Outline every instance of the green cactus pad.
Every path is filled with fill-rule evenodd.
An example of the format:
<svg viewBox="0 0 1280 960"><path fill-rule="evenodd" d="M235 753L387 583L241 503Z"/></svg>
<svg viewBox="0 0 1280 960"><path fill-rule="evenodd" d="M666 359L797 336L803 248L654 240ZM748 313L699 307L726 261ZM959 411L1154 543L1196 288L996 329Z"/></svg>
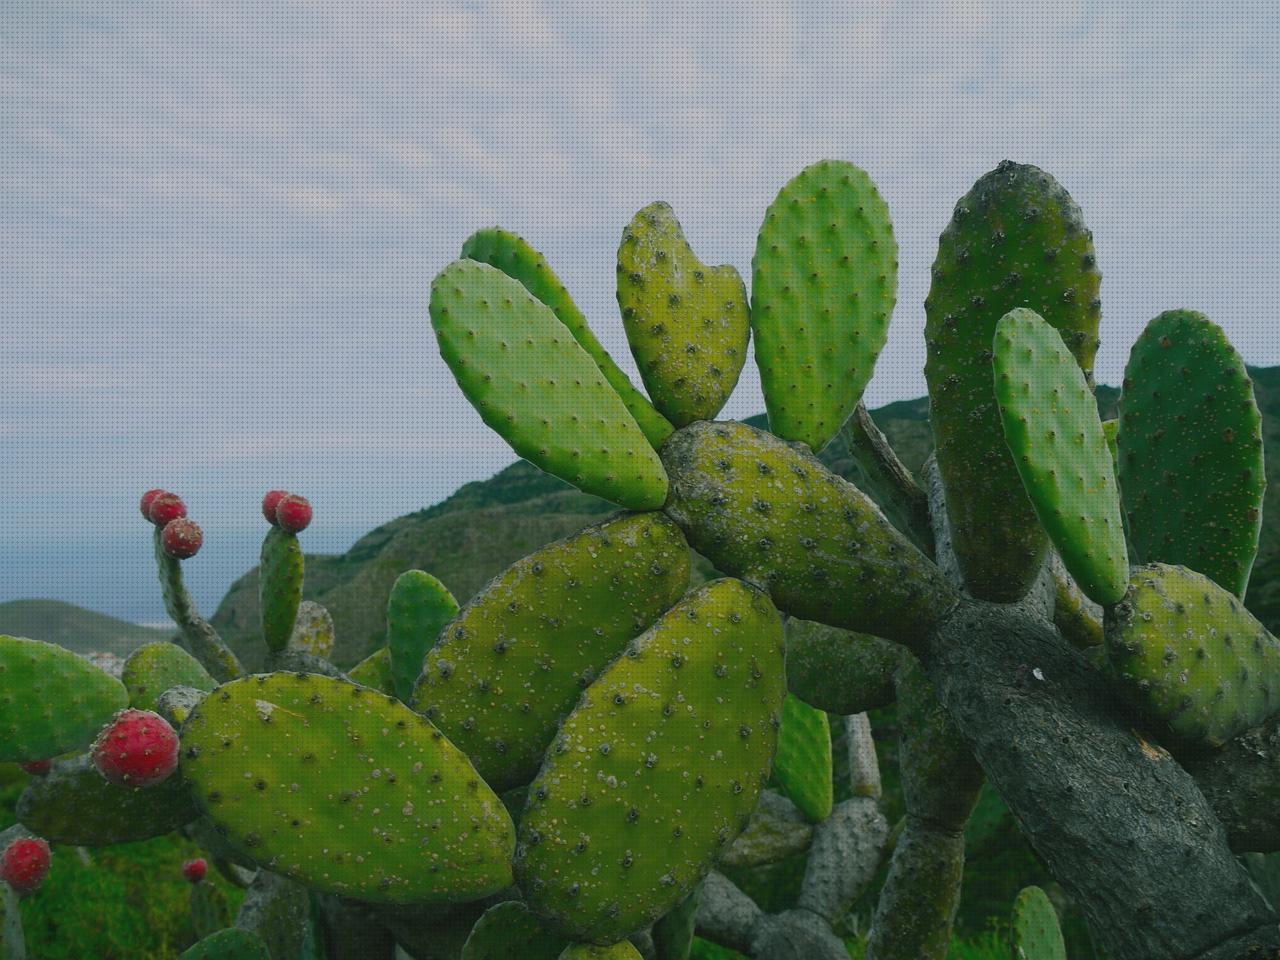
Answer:
<svg viewBox="0 0 1280 960"><path fill-rule="evenodd" d="M1014 903L1011 921L1012 953L1013 960L1067 960L1066 950L1055 909L1044 891L1035 885L1021 890Z"/></svg>
<svg viewBox="0 0 1280 960"><path fill-rule="evenodd" d="M691 555L678 527L659 513L625 515L599 523L523 558L488 584L469 602L427 656L414 702L469 757L488 783L498 790L530 782L537 770L562 718L574 706L585 687L640 633L681 597L688 583Z"/></svg>
<svg viewBox="0 0 1280 960"><path fill-rule="evenodd" d="M203 810L234 846L268 869L318 890L373 902L462 901L481 898L509 885L513 826L503 806L460 751L427 721L396 700L346 681L313 674L275 674L246 677L216 689L192 714L182 729L182 770Z"/></svg>
<svg viewBox="0 0 1280 960"><path fill-rule="evenodd" d="M98 847L144 840L164 835L196 819L199 814L187 785L178 777L170 777L154 787L138 789L118 786L107 781L96 769L89 754L83 754L73 759L56 761L47 776L31 778L18 800L17 817L29 829L53 843L90 847Z"/></svg>
<svg viewBox="0 0 1280 960"><path fill-rule="evenodd" d="M1025 489L1042 524L1074 580L1088 597L1105 606L1122 598L1127 584L1128 558L1113 461L1098 414L1096 401L1085 375L1055 329L1033 311L1020 307L1003 316L997 325L993 346L994 385L1006 441Z"/></svg>
<svg viewBox="0 0 1280 960"><path fill-rule="evenodd" d="M797 617L917 645L959 598L935 566L918 551L857 488L831 473L808 451L737 422L697 422L677 432L663 448L663 457L671 478L672 494L666 510L684 531L691 545L719 570L763 586L780 609Z"/></svg>
<svg viewBox="0 0 1280 960"><path fill-rule="evenodd" d="M1035 167L1006 161L980 179L957 205L951 221L940 237L926 308L927 378L937 462L945 491L954 547L968 590L982 599L1013 602L1024 595L1036 578L1048 544L1006 444L992 387L991 354L996 323L1010 310L1025 306L1038 312L1059 334L1088 376L1098 344L1100 274L1096 267L1092 238L1074 201L1052 177Z"/></svg>
<svg viewBox="0 0 1280 960"><path fill-rule="evenodd" d="M701 884L689 894L678 904L653 924L651 931L654 943L655 960L689 960L695 936L696 920L701 897Z"/></svg>
<svg viewBox="0 0 1280 960"><path fill-rule="evenodd" d="M734 389L746 357L750 328L749 309L744 282L732 266L707 267L694 255L669 204L657 202L642 209L624 231L617 258L617 298L630 347L647 390L659 410L678 428L696 420L710 420L718 413Z"/></svg>
<svg viewBox="0 0 1280 960"><path fill-rule="evenodd" d="M563 952L559 954L558 960L642 960L642 956L633 944L625 940L606 946L588 944L575 944L565 948Z"/></svg>
<svg viewBox="0 0 1280 960"><path fill-rule="evenodd" d="M557 960L564 948L569 945L566 939L556 935L534 916L523 902L514 900L500 903L488 909L476 923L462 950L460 960Z"/></svg>
<svg viewBox="0 0 1280 960"><path fill-rule="evenodd" d="M786 667L789 692L811 706L842 717L891 705L896 698L895 676L907 654L900 645L880 638L791 617L786 624L787 648Z"/></svg>
<svg viewBox="0 0 1280 960"><path fill-rule="evenodd" d="M632 509L645 510L659 508L666 499L667 479L657 455L625 405L592 360L547 305L533 297L518 280L477 261L459 260L445 268L432 285L430 311L442 356L465 394L487 424L507 440L516 452L538 467L590 493Z"/></svg>
<svg viewBox="0 0 1280 960"><path fill-rule="evenodd" d="M530 907L569 937L608 944L657 919L677 904L705 877L714 859L745 827L771 769L784 694L782 625L776 611L763 594L736 580L718 580L700 587L664 615L591 685L561 728L531 789L516 848L515 873Z"/></svg>
<svg viewBox="0 0 1280 960"><path fill-rule="evenodd" d="M522 283L530 293L549 307L591 358L626 406L655 450L673 431L673 427L632 383L590 331L585 318L571 299L565 287L539 252L517 235L497 228L476 231L463 245L461 257L489 264Z"/></svg>
<svg viewBox="0 0 1280 960"><path fill-rule="evenodd" d="M59 646L23 638L0 636L0 762L41 760L86 747L115 713L129 704L125 686L93 664Z"/></svg>
<svg viewBox="0 0 1280 960"><path fill-rule="evenodd" d="M200 615L185 585L181 561L168 555L165 551L161 527L155 527L153 534L153 549L166 612L178 626L185 647L217 681L224 682L241 675L243 670L236 656L226 645L211 624Z"/></svg>
<svg viewBox="0 0 1280 960"><path fill-rule="evenodd" d="M832 758L831 733L826 713L810 706L790 694L785 699L777 751L774 762L773 775L780 789L811 822L820 822L830 815L833 803Z"/></svg>
<svg viewBox="0 0 1280 960"><path fill-rule="evenodd" d="M1218 747L1272 715L1280 706L1280 643L1231 594L1203 575L1182 567L1153 564L1133 569L1125 600L1106 611L1106 649L1108 662L1133 702L1151 719L1164 725L1177 741Z"/></svg>
<svg viewBox="0 0 1280 960"><path fill-rule="evenodd" d="M262 545L259 572L259 592L261 625L264 639L270 651L279 652L286 649L293 632L301 600L304 575L304 558L297 536L279 527L272 526Z"/></svg>
<svg viewBox="0 0 1280 960"><path fill-rule="evenodd" d="M1111 455L1116 467L1118 476L1118 461L1119 457L1117 440L1119 423L1118 419L1111 419L1102 422L1103 431Z"/></svg>
<svg viewBox="0 0 1280 960"><path fill-rule="evenodd" d="M326 659L331 656L335 640L335 629L332 617L324 606L314 601L304 600L299 605L293 629L287 645L287 649Z"/></svg>
<svg viewBox="0 0 1280 960"><path fill-rule="evenodd" d="M128 657L123 667L121 679L129 694L129 706L144 710L155 711L158 697L171 687L184 686L207 692L215 688L216 682L192 656L173 643L163 641L140 646Z"/></svg>
<svg viewBox="0 0 1280 960"><path fill-rule="evenodd" d="M867 174L847 162L823 161L808 167L788 183L769 207L759 233L753 263L751 323L756 339L755 349L771 430L783 439L803 441L817 452L834 436L859 401L884 343L896 299L897 249L887 208Z"/></svg>
<svg viewBox="0 0 1280 960"><path fill-rule="evenodd" d="M199 882L191 885L188 899L193 927L198 937L204 938L230 926L231 922L229 903L225 894L217 885L211 882Z"/></svg>
<svg viewBox="0 0 1280 960"><path fill-rule="evenodd" d="M396 695L389 648L383 646L352 668L347 675L349 680L378 691L389 696Z"/></svg>
<svg viewBox="0 0 1280 960"><path fill-rule="evenodd" d="M1139 562L1182 565L1202 573L1239 597L1244 596L1260 537L1265 478L1261 418L1245 366L1220 329L1201 314L1182 310L1163 313L1150 322L1132 349L1124 377L1117 438L1120 484L1132 543Z"/></svg>
<svg viewBox="0 0 1280 960"><path fill-rule="evenodd" d="M217 932L203 939L181 954L178 960L270 960L267 948L262 939L254 933L236 928L228 928Z"/></svg>
<svg viewBox="0 0 1280 960"><path fill-rule="evenodd" d="M420 570L410 570L400 575L395 582L389 596L387 616L387 644L396 696L408 703L423 667L425 655L436 641L442 628L458 614L458 605L447 587L432 575Z"/></svg>

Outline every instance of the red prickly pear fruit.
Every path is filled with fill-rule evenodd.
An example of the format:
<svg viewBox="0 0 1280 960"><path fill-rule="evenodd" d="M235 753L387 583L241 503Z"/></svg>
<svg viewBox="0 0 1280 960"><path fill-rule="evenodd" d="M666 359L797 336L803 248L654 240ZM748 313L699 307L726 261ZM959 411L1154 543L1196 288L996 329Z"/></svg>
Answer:
<svg viewBox="0 0 1280 960"><path fill-rule="evenodd" d="M181 499L175 494L167 492L162 492L151 501L148 516L151 522L157 526L163 527L173 520L187 516L187 508Z"/></svg>
<svg viewBox="0 0 1280 960"><path fill-rule="evenodd" d="M38 776L45 776L50 772L53 760L47 759L24 762L19 764L20 768L25 772L31 775Z"/></svg>
<svg viewBox="0 0 1280 960"><path fill-rule="evenodd" d="M280 500L276 509L276 519L279 526L288 532L295 533L301 532L310 524L312 517L312 507L306 498L297 495L289 494Z"/></svg>
<svg viewBox="0 0 1280 960"><path fill-rule="evenodd" d="M207 871L207 864L205 860L201 858L195 858L183 862L181 869L183 877L192 884L198 884L205 878Z"/></svg>
<svg viewBox="0 0 1280 960"><path fill-rule="evenodd" d="M28 894L34 891L40 886L48 872L50 864L50 848L45 840L38 838L19 838L8 845L0 855L0 879L20 894Z"/></svg>
<svg viewBox="0 0 1280 960"><path fill-rule="evenodd" d="M168 522L162 530L162 542L164 551L168 556L178 559L186 559L195 555L199 550L203 541L202 529L193 521L185 517L181 517Z"/></svg>
<svg viewBox="0 0 1280 960"><path fill-rule="evenodd" d="M154 488L143 494L140 501L140 509L142 514L145 519L150 520L150 512L151 506L155 499L168 492L161 488Z"/></svg>
<svg viewBox="0 0 1280 960"><path fill-rule="evenodd" d="M100 733L93 746L93 758L95 765L104 778L117 785L131 787L149 787L161 783L173 773L178 763L179 739L173 728L156 713L129 708L119 712Z"/></svg>
<svg viewBox="0 0 1280 960"><path fill-rule="evenodd" d="M276 512L278 504L281 500L289 495L287 491L281 490L272 490L264 495L262 502L262 512L267 521L273 525L277 524Z"/></svg>

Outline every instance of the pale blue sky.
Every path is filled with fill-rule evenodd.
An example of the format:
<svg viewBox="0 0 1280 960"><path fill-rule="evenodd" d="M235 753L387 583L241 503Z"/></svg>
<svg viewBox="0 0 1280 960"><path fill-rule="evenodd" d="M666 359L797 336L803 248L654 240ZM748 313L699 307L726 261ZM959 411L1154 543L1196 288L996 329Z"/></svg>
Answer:
<svg viewBox="0 0 1280 960"><path fill-rule="evenodd" d="M613 257L622 227L648 201L669 200L702 259L748 269L761 214L780 186L811 161L834 156L866 167L892 207L902 256L899 307L869 395L873 405L922 393L922 304L937 238L958 196L1003 157L1045 166L1073 192L1094 232L1105 281L1100 379L1116 383L1131 339L1155 312L1179 305L1203 310L1223 325L1251 364L1280 363L1280 79L1280 18L1273 3L794 3L524 2L70 3L4 0L0 14L0 316L5 332L0 388L0 599L46 594L144 620L159 614L136 495L161 484L186 496L209 544L188 570L207 608L256 556L260 491L281 484L311 496L318 514L307 545L337 550L377 523L428 504L513 459L462 400L438 356L425 314L429 282L473 229L500 222L545 251L617 360L633 371L613 300ZM763 409L750 363L729 415Z"/></svg>

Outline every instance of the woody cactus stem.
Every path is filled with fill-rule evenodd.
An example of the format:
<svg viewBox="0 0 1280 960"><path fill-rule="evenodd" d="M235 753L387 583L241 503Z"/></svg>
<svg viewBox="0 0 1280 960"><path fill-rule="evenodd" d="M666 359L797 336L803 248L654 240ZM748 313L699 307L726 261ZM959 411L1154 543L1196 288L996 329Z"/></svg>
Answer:
<svg viewBox="0 0 1280 960"><path fill-rule="evenodd" d="M157 568L166 610L179 628L182 646L195 657L214 679L222 683L235 678L243 672L239 661L211 624L200 615L184 584L180 560L168 555L164 549L161 528L157 527L153 535Z"/></svg>

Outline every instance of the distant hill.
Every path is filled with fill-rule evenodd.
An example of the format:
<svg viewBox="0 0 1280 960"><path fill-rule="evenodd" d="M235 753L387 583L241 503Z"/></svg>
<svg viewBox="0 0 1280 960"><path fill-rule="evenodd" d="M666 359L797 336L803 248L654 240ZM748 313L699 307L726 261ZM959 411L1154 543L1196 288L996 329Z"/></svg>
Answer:
<svg viewBox="0 0 1280 960"><path fill-rule="evenodd" d="M77 653L106 652L124 657L143 644L170 639L170 632L138 625L57 600L23 599L0 603L0 634L30 638L58 644Z"/></svg>

